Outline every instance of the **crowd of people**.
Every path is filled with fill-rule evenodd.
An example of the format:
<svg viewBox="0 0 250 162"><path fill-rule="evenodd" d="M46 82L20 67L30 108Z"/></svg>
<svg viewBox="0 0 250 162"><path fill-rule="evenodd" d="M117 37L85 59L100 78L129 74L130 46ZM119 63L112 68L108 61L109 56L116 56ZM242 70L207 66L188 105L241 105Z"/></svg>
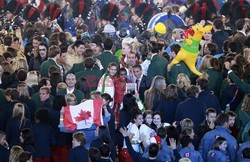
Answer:
<svg viewBox="0 0 250 162"><path fill-rule="evenodd" d="M250 18L250 11L249 0L121 0L30 0L0 0L0 152L0 162L103 162L161 161L170 162L250 162ZM77 105L83 102L97 99L103 99L101 119L104 125L93 123L89 129L69 130L65 127L65 107ZM189 38L196 43L197 48L188 51L198 51L195 67L199 72L194 72L186 61L172 62L189 42ZM201 33L202 37L199 41L194 35L196 31L192 30L195 25L211 27L212 31L206 30Z"/></svg>

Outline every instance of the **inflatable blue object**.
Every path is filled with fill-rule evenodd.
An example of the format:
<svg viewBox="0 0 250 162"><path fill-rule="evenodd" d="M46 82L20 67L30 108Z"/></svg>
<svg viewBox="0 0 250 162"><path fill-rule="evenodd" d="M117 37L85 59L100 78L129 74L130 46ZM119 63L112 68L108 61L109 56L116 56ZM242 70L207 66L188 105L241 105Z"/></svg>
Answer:
<svg viewBox="0 0 250 162"><path fill-rule="evenodd" d="M169 18L168 13L162 12L160 13L159 13L152 17L148 24L147 28L151 29L154 28L155 25L160 22L164 23L167 26L165 27L169 26L167 24L167 20L170 18L173 23L174 23L176 28L184 26L186 26L185 22L183 20L180 16L173 14L171 14Z"/></svg>

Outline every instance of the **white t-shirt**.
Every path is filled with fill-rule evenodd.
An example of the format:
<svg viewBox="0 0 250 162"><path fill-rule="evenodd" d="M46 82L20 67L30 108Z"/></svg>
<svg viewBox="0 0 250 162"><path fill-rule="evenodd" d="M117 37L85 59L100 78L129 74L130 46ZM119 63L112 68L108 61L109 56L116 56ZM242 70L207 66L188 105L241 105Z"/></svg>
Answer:
<svg viewBox="0 0 250 162"><path fill-rule="evenodd" d="M144 134L146 137L146 141L148 146L150 143L150 137L157 135L156 134L156 132L151 128L145 124L143 124L141 125L139 130L140 134Z"/></svg>

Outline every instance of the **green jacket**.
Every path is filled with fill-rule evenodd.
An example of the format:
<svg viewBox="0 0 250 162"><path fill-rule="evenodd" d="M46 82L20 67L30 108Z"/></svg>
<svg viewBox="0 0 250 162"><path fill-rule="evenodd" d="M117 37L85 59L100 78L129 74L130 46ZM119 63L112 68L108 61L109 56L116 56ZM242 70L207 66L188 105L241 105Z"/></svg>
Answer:
<svg viewBox="0 0 250 162"><path fill-rule="evenodd" d="M85 69L85 67L84 63L77 63L79 64L74 64L72 68L65 74L65 76L70 73L74 74Z"/></svg>
<svg viewBox="0 0 250 162"><path fill-rule="evenodd" d="M73 93L76 97L78 103L80 103L84 98L84 93L83 93L80 91L76 89L74 89ZM58 95L66 95L67 94L67 90L65 89L60 90L57 94Z"/></svg>
<svg viewBox="0 0 250 162"><path fill-rule="evenodd" d="M223 80L223 74L220 72L219 72L212 68L210 68L204 71L209 75L209 77L208 86L209 90L214 92L214 93L218 98L220 95L220 91Z"/></svg>
<svg viewBox="0 0 250 162"><path fill-rule="evenodd" d="M239 88L243 91L247 93L250 93L250 84L248 84L245 82L240 80L237 75L233 72L232 71L229 75L230 77L237 86L239 86Z"/></svg>
<svg viewBox="0 0 250 162"><path fill-rule="evenodd" d="M36 93L31 96L32 99L35 103L37 107L37 109L42 108L43 102L41 102L39 94L39 92ZM50 98L53 102L54 98L52 95L51 96L50 94Z"/></svg>
<svg viewBox="0 0 250 162"><path fill-rule="evenodd" d="M182 73L186 74L190 79L191 72L184 62L183 61L179 62L180 63L174 65L171 70L172 71L167 72L167 80L168 84L176 84L176 81L178 74Z"/></svg>
<svg viewBox="0 0 250 162"><path fill-rule="evenodd" d="M147 73L148 77L152 77L152 78L158 75L165 77L167 76L167 71L168 61L164 58L161 56L157 54L158 55L153 56L153 57L149 66Z"/></svg>
<svg viewBox="0 0 250 162"><path fill-rule="evenodd" d="M72 68L64 75L64 80L65 80L67 75L71 73L74 74L78 73L76 72L80 72L84 70L85 70L85 64L83 63L77 63L79 64L74 64ZM99 68L96 64L93 68L93 69L98 70L99 70Z"/></svg>
<svg viewBox="0 0 250 162"><path fill-rule="evenodd" d="M95 57L98 59L99 59L104 69L104 71L105 73L107 69L110 62L114 62L117 63L117 64L119 68L119 63L118 58L111 53L107 51L106 51L101 54Z"/></svg>
<svg viewBox="0 0 250 162"><path fill-rule="evenodd" d="M53 65L57 66L59 68L55 62L54 60L50 59L48 59L48 60L42 63L40 67L40 71L41 77L49 77L48 72L49 68Z"/></svg>
<svg viewBox="0 0 250 162"><path fill-rule="evenodd" d="M243 132L245 127L250 120L250 113L245 112L241 110L239 110L237 114L236 125L237 125L237 129L240 130L239 135L238 133L237 139L241 142L242 142L242 138L241 140L242 134Z"/></svg>
<svg viewBox="0 0 250 162"><path fill-rule="evenodd" d="M82 77L86 78L90 89L90 91L95 91L97 88L99 79L101 78L103 74L103 70L91 69L93 70L89 69L85 69L85 70L80 71L75 74L77 80L81 77Z"/></svg>

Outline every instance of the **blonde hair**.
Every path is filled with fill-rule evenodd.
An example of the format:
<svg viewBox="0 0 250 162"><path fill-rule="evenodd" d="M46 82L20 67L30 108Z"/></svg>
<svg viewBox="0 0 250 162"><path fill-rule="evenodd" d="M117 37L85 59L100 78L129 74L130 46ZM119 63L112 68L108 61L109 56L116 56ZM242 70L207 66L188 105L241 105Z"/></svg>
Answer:
<svg viewBox="0 0 250 162"><path fill-rule="evenodd" d="M22 152L24 152L24 149L23 151L22 147L15 145L14 145L11 149L9 157L9 162L19 162L19 157Z"/></svg>
<svg viewBox="0 0 250 162"><path fill-rule="evenodd" d="M190 87L191 83L191 82L189 78L186 74L182 73L181 73L179 74L178 74L176 82L177 87L178 87L185 90L185 91Z"/></svg>
<svg viewBox="0 0 250 162"><path fill-rule="evenodd" d="M155 96L155 95L159 94L157 95L164 94L165 96L165 91L162 86L162 81L166 82L165 81L165 78L161 76L155 76L152 82L151 87L147 90L146 90L144 94L145 98L144 102L146 107L149 109L152 109L153 107L153 103ZM161 99L159 98L158 98L159 100Z"/></svg>
<svg viewBox="0 0 250 162"><path fill-rule="evenodd" d="M25 125L26 120L25 115L25 108L23 104L21 103L16 103L14 106L13 113L12 114L12 118L16 117L20 117L21 118L19 128L21 128L24 123Z"/></svg>
<svg viewBox="0 0 250 162"><path fill-rule="evenodd" d="M18 84L17 89L20 93L20 97L21 95L22 97L30 99L30 96L28 86L24 83L20 83L22 84Z"/></svg>
<svg viewBox="0 0 250 162"><path fill-rule="evenodd" d="M203 72L206 70L210 67L211 67L210 63L210 59L214 57L211 55L205 55L202 59L200 66L200 71Z"/></svg>
<svg viewBox="0 0 250 162"><path fill-rule="evenodd" d="M32 87L34 85L38 85L39 79L38 75L36 71L30 71L27 73L27 77L25 81L25 83L28 85L26 86Z"/></svg>
<svg viewBox="0 0 250 162"><path fill-rule="evenodd" d="M23 69L27 71L29 70L28 67L27 61L23 58L19 58L18 60L17 58L16 65L16 69L15 70Z"/></svg>
<svg viewBox="0 0 250 162"><path fill-rule="evenodd" d="M57 84L56 91L58 92L63 89L66 89L67 87L66 83L65 82L61 82Z"/></svg>
<svg viewBox="0 0 250 162"><path fill-rule="evenodd" d="M3 72L8 72L12 74L13 72L14 74L14 71L10 63L6 61L3 61L1 65L3 69Z"/></svg>
<svg viewBox="0 0 250 162"><path fill-rule="evenodd" d="M250 48L245 48L243 54L244 57L247 62L249 55L250 57Z"/></svg>
<svg viewBox="0 0 250 162"><path fill-rule="evenodd" d="M71 33L67 32L65 32L66 38L66 40L70 42L74 42L73 38L72 37Z"/></svg>
<svg viewBox="0 0 250 162"><path fill-rule="evenodd" d="M71 93L70 93L65 96L65 100L67 105L76 105L77 104L77 100L75 95Z"/></svg>
<svg viewBox="0 0 250 162"><path fill-rule="evenodd" d="M124 38L122 42L122 46L126 45L132 50L130 51L136 53L136 48L137 50L135 40L133 38L127 37L129 38Z"/></svg>
<svg viewBox="0 0 250 162"><path fill-rule="evenodd" d="M209 75L205 72L203 72L201 76L198 78L203 78L207 80L209 80Z"/></svg>
<svg viewBox="0 0 250 162"><path fill-rule="evenodd" d="M187 118L183 119L180 123L181 129L182 131L189 128L193 129L194 125L193 121L191 119Z"/></svg>
<svg viewBox="0 0 250 162"><path fill-rule="evenodd" d="M241 110L247 113L250 113L250 94L246 94L244 97L243 102L241 108Z"/></svg>

